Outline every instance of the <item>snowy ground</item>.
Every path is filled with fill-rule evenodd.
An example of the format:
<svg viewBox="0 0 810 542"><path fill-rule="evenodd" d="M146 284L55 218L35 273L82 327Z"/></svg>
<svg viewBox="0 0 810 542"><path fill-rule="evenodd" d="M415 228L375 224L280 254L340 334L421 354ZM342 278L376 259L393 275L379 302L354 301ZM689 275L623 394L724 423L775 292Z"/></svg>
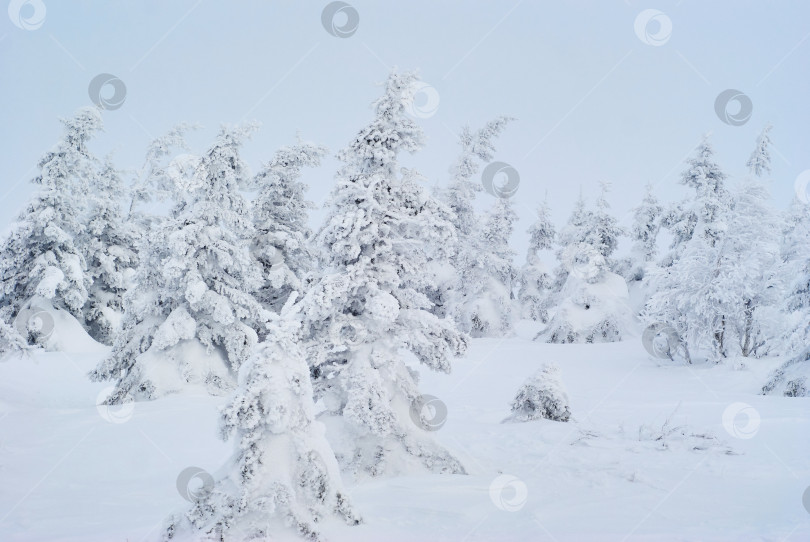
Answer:
<svg viewBox="0 0 810 542"><path fill-rule="evenodd" d="M470 476L415 476L366 482L349 488L365 525L351 528L331 523L322 528L329 541L439 541L810 540L810 516L801 499L810 482L810 399L759 396L756 392L779 360L753 361L743 371L724 366L679 366L649 358L638 339L607 345L552 345L530 342L533 331L525 325L517 338L475 340L467 357L457 362L452 376L423 373L422 391L446 402L449 416L435 437L464 460ZM87 345L70 354L40 352L31 359L8 359L0 365L0 541L154 541L167 514L188 505L175 486L179 472L193 465L214 473L230 453L230 444L217 440L217 407L224 400L203 395L172 397L115 411L95 407L98 396L106 386L89 382L84 375L105 352ZM557 361L571 400L572 422L499 423L507 416L509 403L522 381L547 361ZM750 420L736 403L747 403L760 418Z"/></svg>

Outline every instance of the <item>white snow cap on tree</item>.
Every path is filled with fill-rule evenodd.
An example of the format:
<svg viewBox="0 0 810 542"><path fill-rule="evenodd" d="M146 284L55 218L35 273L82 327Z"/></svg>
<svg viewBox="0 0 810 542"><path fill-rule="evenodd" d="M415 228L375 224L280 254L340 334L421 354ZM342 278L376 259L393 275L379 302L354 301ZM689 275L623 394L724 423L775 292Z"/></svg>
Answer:
<svg viewBox="0 0 810 542"><path fill-rule="evenodd" d="M553 363L547 363L538 371L524 382L511 404L512 415L504 421L523 422L539 419L546 419L554 421L569 422L571 415L568 396L562 383L559 367Z"/></svg>
<svg viewBox="0 0 810 542"><path fill-rule="evenodd" d="M383 96L375 103L375 117L338 156L345 164L337 174L337 183L330 200L330 214L316 238L328 256L330 271L315 284L300 302L316 396L324 401L325 417L337 417L336 423L344 423L346 434L353 434L348 450L335 449L347 470L375 475L403 470L409 461L435 472L463 472L463 467L409 417L409 408L419 397L415 374L406 365L402 355L407 351L432 370L450 372L450 357L465 352L467 337L457 331L451 320L438 318L429 311L431 303L421 289L427 257L424 249L441 233L420 226L425 214L424 193L407 173L403 181L397 161L400 151L418 151L423 141L422 131L406 113L403 98L417 79L415 74L393 72L386 83Z"/></svg>
<svg viewBox="0 0 810 542"><path fill-rule="evenodd" d="M351 525L358 525L361 520L354 510L342 486L338 464L326 439L324 426L315 419L309 372L300 343L300 322L275 316L266 341L259 344L250 360L240 368L238 389L221 411L221 437L234 440L234 454L220 471L215 482L187 512L173 516L166 528L163 540L184 540L191 536L195 540L270 540L288 531L310 541L322 540L318 525L329 517L335 517Z"/></svg>
<svg viewBox="0 0 810 542"><path fill-rule="evenodd" d="M257 340L257 330L265 325L268 313L252 295L262 283L258 265L250 256L248 244L253 234L249 205L239 191L249 184L249 171L238 153L242 142L256 127L249 125L243 127L223 128L214 144L201 156L199 165L194 169L192 187L175 206L171 215L150 234L133 288L125 298L125 312L121 332L114 344L112 355L101 363L91 375L96 380L117 380L116 392L108 400L115 403L130 395L140 399L151 399L166 393L179 391L187 384L205 385L211 393L221 393L230 389L233 376L241 363L247 360ZM199 347L209 355L198 356Z"/></svg>

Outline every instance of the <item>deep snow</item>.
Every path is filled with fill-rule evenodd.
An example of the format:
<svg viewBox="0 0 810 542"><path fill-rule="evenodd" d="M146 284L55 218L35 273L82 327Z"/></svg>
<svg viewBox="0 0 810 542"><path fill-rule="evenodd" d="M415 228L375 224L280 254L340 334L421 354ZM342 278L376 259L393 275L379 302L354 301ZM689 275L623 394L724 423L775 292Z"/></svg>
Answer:
<svg viewBox="0 0 810 542"><path fill-rule="evenodd" d="M530 341L538 329L524 321L515 338L474 340L466 357L457 361L451 376L422 371L421 392L439 397L447 406L447 422L433 435L464 462L470 476L421 475L359 481L347 488L365 524L355 528L332 522L321 527L325 538L334 541L433 541L810 540L810 514L801 501L810 480L810 399L757 395L767 375L781 360L747 360L747 369L733 370L732 364L684 366L648 357L637 336L616 344L558 345ZM199 393L109 408L96 406L108 385L89 382L85 375L106 352L90 342L73 341L69 353L38 352L28 359L16 357L0 362L0 541L136 541L157 539L166 516L187 506L177 487L178 474L192 465L214 473L231 454L231 444L217 440L218 407L226 399ZM541 421L502 424L514 395L524 380L549 360L557 363L571 403L572 422ZM750 405L761 421L749 420L739 403Z"/></svg>

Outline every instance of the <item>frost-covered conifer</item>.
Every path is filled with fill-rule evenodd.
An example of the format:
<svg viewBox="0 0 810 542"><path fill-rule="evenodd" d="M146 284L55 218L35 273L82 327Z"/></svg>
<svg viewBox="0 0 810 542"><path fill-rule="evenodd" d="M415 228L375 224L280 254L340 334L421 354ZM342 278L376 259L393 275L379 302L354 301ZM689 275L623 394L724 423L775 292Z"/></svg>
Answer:
<svg viewBox="0 0 810 542"><path fill-rule="evenodd" d="M233 374L248 357L257 340L257 330L263 327L268 314L253 295L262 282L258 265L250 256L248 244L253 233L249 204L238 191L249 183L248 169L239 155L239 147L254 127L223 128L215 142L201 157L190 178L184 178L184 186L175 186L177 203L167 219L150 233L132 289L125 296L122 330L115 342L111 356L100 363L91 376L94 380L117 380L116 390L109 400L113 404L131 396L140 399L150 399L179 390L190 384L205 385L211 393L220 393L231 388Z"/></svg>
<svg viewBox="0 0 810 542"><path fill-rule="evenodd" d="M682 228L673 231L679 234L673 243L672 264L650 272L649 281L656 289L647 302L644 314L648 323L663 322L675 328L690 350L706 347L713 361L727 356L734 341L729 335L735 323L731 308L744 294L738 286L751 279L737 279L734 275L737 271L730 267L738 257L733 251L738 247L729 226L732 221L758 220L756 216L744 216L746 203L741 204L740 213L733 215L734 200L723 184L726 176L714 161L712 147L705 139L682 175L682 184L694 189L694 198L681 205L681 223L692 224L689 230ZM727 282L733 280L738 288L734 293Z"/></svg>
<svg viewBox="0 0 810 542"><path fill-rule="evenodd" d="M687 167L681 175L680 183L694 190L694 196L672 207L663 217L662 225L668 229L673 237L670 251L664 258L663 264L667 266L679 258L689 241L696 235L706 240L707 246L712 247L724 232L726 227L725 219L730 203L730 197L725 185L726 175L714 159L714 150L706 136L697 149L694 156L687 161Z"/></svg>
<svg viewBox="0 0 810 542"><path fill-rule="evenodd" d="M335 448L337 457L349 471L377 475L406 469L411 462L435 472L464 472L462 465L434 441L407 413L420 400L415 373L406 366L403 356L406 351L432 370L450 372L450 357L465 352L467 338L456 330L452 320L438 318L429 312L430 302L418 287L426 264L425 246L435 241L437 232L423 226L423 191L406 176L401 178L397 162L398 153L418 151L424 138L421 129L407 116L405 108L417 76L393 72L388 79L383 96L375 103L375 117L338 156L346 164L340 169L330 201L330 212L325 225L316 237L328 256L330 271L315 284L300 303L316 396L322 400L330 423L341 425L342 445Z"/></svg>
<svg viewBox="0 0 810 542"><path fill-rule="evenodd" d="M534 338L552 343L609 342L621 340L630 316L627 285L624 278L613 272L614 263L610 257L616 249L621 231L614 218L609 213L605 194L608 189L607 184L603 184L596 211L587 210L581 193L567 223L558 236L560 246L556 254L559 264L555 270L548 305L553 308L553 314L547 327Z"/></svg>
<svg viewBox="0 0 810 542"><path fill-rule="evenodd" d="M768 123L763 129L757 140L755 149L750 156L746 164L751 175L760 178L771 172L771 165L770 148L771 142L769 133L773 127Z"/></svg>
<svg viewBox="0 0 810 542"><path fill-rule="evenodd" d="M647 185L645 197L640 205L634 209L634 221L631 229L632 249L631 263L628 280L639 281L645 277L645 268L653 262L658 252L657 245L657 238L661 225L661 217L663 213L663 208L653 193L651 185Z"/></svg>
<svg viewBox="0 0 810 542"><path fill-rule="evenodd" d="M545 202L537 208L537 219L529 229L529 246L525 263L520 274L520 286L518 297L523 316L544 323L548 322L548 299L552 282L552 277L547 268L540 259L538 252L553 249L556 235L556 229L550 219L548 206Z"/></svg>
<svg viewBox="0 0 810 542"><path fill-rule="evenodd" d="M510 200L505 198L498 198L493 208L489 213L481 231L479 266L471 277L478 288L474 289L468 284L466 289L470 298L456 317L463 329L470 329L473 337L491 336L502 337L511 330L513 322L514 289L518 274L513 262L515 254L508 244L517 218Z"/></svg>
<svg viewBox="0 0 810 542"><path fill-rule="evenodd" d="M212 487L207 488L186 512L172 517L165 530L164 540L185 539L218 541L269 540L290 532L310 541L322 540L318 524L328 517L336 517L351 525L359 524L360 520L342 487L338 464L326 439L324 426L316 420L308 367L300 343L300 322L274 316L266 341L259 344L251 358L239 369L239 387L221 411L221 437L234 440L234 453L217 475Z"/></svg>
<svg viewBox="0 0 810 542"><path fill-rule="evenodd" d="M606 198L606 194L610 189L610 184L604 181L599 183L601 187L600 195L596 203L596 210L589 215L584 227L587 233L584 241L598 251L605 259L610 269L615 271L615 264L612 260L612 256L618 247L619 237L624 234L624 230L619 226L615 217L610 214L610 206Z"/></svg>
<svg viewBox="0 0 810 542"><path fill-rule="evenodd" d="M504 421L524 422L539 419L546 419L554 421L569 422L571 415L568 397L561 380L559 368L556 364L549 363L526 380L519 390L511 405L512 415Z"/></svg>
<svg viewBox="0 0 810 542"><path fill-rule="evenodd" d="M83 108L72 117L63 121L65 132L59 143L39 161L40 173L32 181L41 188L21 213L0 249L0 302L3 317L11 321L28 300L35 296L48 299L54 308L67 310L81 322L91 280L86 271L86 262L76 243L76 237L84 230L85 204L91 179L97 174L97 160L87 148L88 140L103 127L101 116L97 108Z"/></svg>
<svg viewBox="0 0 810 542"><path fill-rule="evenodd" d="M88 299L85 308L85 320L89 334L96 340L111 345L118 328L123 308L123 295L130 286L137 264L137 253L138 233L132 223L125 222L122 214L120 198L124 192L124 185L118 173L108 156L100 172L92 177L90 183L89 210L84 231L76 240L87 264L87 272L92 282L88 292Z"/></svg>
<svg viewBox="0 0 810 542"><path fill-rule="evenodd" d="M325 147L306 142L300 142L292 146L279 149L273 158L255 177L254 184L260 189L253 203L255 230L252 246L253 257L261 264L264 283L257 296L266 308L278 312L284 304L292 291L304 292L306 276L313 271L315 257L309 245L311 233L307 225L308 211L314 205L305 199L306 185L299 181L303 167L317 167L327 151Z"/></svg>
<svg viewBox="0 0 810 542"><path fill-rule="evenodd" d="M491 302L486 293L492 280L492 268L499 265L494 261L487 261L490 248L486 245L484 228L486 224L474 209L475 194L483 189L481 183L473 178L479 170L480 162L488 163L494 156L494 140L512 119L508 117L500 117L489 122L475 133L466 126L458 139L462 150L455 164L451 169L452 179L444 195L445 201L451 209L456 238L451 257L452 266L455 271L454 283L448 296L451 314L461 330L474 336L483 336L491 333L498 334L501 328L502 316L500 309L493 312ZM490 214L490 220L500 212L508 214L509 207L496 204L494 215Z"/></svg>

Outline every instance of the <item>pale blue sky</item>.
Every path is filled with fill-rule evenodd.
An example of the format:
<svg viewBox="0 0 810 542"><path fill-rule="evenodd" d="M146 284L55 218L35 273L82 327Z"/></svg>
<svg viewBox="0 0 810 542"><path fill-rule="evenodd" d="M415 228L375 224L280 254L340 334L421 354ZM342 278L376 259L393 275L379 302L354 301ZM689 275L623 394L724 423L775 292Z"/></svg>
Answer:
<svg viewBox="0 0 810 542"><path fill-rule="evenodd" d="M420 121L428 136L428 148L403 162L418 167L432 182L445 183L456 152L454 131L467 122L475 127L502 113L518 118L499 141L496 159L513 165L522 175L516 199L521 220L514 241L522 248L534 205L546 192L556 220L564 221L580 188L592 198L601 179L614 183L610 201L620 217L641 200L644 184L651 181L662 199L670 200L686 193L677 181L683 159L709 130L722 165L732 177L745 174L744 164L764 123L772 122L775 147L772 191L780 208L791 200L796 175L810 168L810 75L810 4L806 2L605 1L401 2L350 1L360 17L358 30L348 39L330 36L320 22L327 1L284 2L261 0L85 1L41 0L47 11L40 27L30 31L16 27L9 16L0 15L0 104L3 126L0 156L3 166L2 226L8 225L31 194L35 162L60 134L58 119L89 103L88 84L98 73L113 73L127 85L126 102L118 109L103 112L107 130L93 146L100 155L113 148L120 168L139 167L147 141L180 121L200 122L205 128L189 139L197 152L206 146L221 123L256 118L264 127L245 148L245 155L254 170L300 130L304 137L326 144L335 153L371 118L370 106L391 66L418 70L441 98L435 114ZM744 92L754 104L750 120L741 126L725 125L714 112L715 97L730 87ZM659 47L643 43L634 30L635 17L649 7L663 12L673 26L668 41ZM311 199L322 203L332 184L336 161L330 158L320 169L307 172ZM34 14L33 6L23 6L23 20Z"/></svg>

